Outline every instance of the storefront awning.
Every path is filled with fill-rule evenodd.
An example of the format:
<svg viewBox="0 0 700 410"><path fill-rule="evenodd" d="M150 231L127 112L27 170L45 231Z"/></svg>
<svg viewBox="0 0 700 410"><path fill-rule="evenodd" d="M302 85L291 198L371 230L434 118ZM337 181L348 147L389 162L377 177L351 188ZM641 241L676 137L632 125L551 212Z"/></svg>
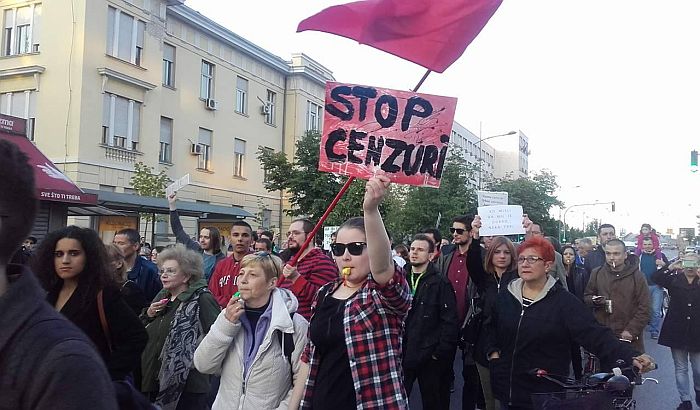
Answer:
<svg viewBox="0 0 700 410"><path fill-rule="evenodd" d="M103 207L124 212L133 212L167 214L169 213L169 206L166 198L159 198L97 190L86 189L87 193L96 195L98 204ZM179 215L213 219L230 219L232 218L241 219L254 216L252 214L238 207L214 205L198 202L194 202L178 200L177 205Z"/></svg>
<svg viewBox="0 0 700 410"><path fill-rule="evenodd" d="M14 117L0 115L0 139L14 143L28 157L30 165L33 167L38 200L93 205L97 203L96 195L86 193L82 190L53 164L34 144L25 137L25 120Z"/></svg>

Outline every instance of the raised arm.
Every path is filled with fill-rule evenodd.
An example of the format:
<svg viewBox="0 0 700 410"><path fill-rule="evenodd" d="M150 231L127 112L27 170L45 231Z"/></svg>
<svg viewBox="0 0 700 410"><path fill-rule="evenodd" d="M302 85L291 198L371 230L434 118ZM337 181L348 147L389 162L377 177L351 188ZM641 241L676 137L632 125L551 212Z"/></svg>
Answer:
<svg viewBox="0 0 700 410"><path fill-rule="evenodd" d="M385 196L390 183L389 179L382 175L378 175L371 178L367 181L363 205L367 246L369 257L370 270L372 273L372 277L377 284L382 286L388 283L393 277L395 272L390 243L381 215L378 208Z"/></svg>
<svg viewBox="0 0 700 410"><path fill-rule="evenodd" d="M479 240L480 236L478 231L481 227L481 220L479 215L475 215L471 229L472 240L469 246L467 254L467 269L469 273L469 277L473 280L479 291L482 291L487 285L489 276L487 272L485 271L481 256L481 248Z"/></svg>
<svg viewBox="0 0 700 410"><path fill-rule="evenodd" d="M176 237L176 241L183 244L189 249L201 252L201 247L198 242L192 240L184 230L180 220L176 205L176 193L174 193L167 197L169 205L170 215L170 225L172 230Z"/></svg>

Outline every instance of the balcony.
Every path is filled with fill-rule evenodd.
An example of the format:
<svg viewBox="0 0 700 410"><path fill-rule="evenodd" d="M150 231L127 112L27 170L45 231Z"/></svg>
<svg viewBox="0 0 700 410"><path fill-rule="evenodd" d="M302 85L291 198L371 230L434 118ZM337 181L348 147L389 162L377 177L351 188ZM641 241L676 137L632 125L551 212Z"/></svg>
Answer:
<svg viewBox="0 0 700 410"><path fill-rule="evenodd" d="M105 150L105 158L117 161L124 162L135 163L137 157L144 154L135 150L131 150L124 148L115 146L111 146L104 144L100 144Z"/></svg>

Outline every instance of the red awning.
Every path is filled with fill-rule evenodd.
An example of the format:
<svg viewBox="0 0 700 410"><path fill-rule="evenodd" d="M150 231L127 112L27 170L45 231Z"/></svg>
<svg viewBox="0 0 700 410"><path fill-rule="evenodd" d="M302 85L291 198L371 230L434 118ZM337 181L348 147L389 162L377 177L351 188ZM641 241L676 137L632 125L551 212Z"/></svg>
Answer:
<svg viewBox="0 0 700 410"><path fill-rule="evenodd" d="M85 193L72 181L65 175L30 141L23 134L25 127L25 120L17 118L0 115L0 139L15 143L20 150L26 154L29 159L29 163L34 167L34 171L37 196L39 200L86 204L97 204L97 195Z"/></svg>

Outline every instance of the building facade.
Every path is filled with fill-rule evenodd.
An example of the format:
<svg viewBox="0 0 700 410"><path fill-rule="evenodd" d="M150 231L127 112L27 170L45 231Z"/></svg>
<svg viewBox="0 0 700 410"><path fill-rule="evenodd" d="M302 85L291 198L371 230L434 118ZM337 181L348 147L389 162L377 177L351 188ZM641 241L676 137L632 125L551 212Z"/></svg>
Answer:
<svg viewBox="0 0 700 410"><path fill-rule="evenodd" d="M530 152L529 147L529 139L520 129L515 135L494 139L492 143L496 150L496 157L494 169L494 178L507 178L512 179L527 178L529 174L529 164L528 166Z"/></svg>
<svg viewBox="0 0 700 410"><path fill-rule="evenodd" d="M496 159L496 152L493 147L463 126L454 120L450 144L461 152L465 160L471 165L478 166L483 163L480 173L471 181L474 188L484 186L485 182L493 178Z"/></svg>
<svg viewBox="0 0 700 410"><path fill-rule="evenodd" d="M0 63L0 113L21 117L28 120L28 137L52 161L84 190L110 198L110 207L139 201L130 183L136 162L141 162L175 180L189 173L191 182L177 194L183 202L219 206L224 211L183 220L186 229L194 234L197 224L230 226L230 220L238 215L227 215L226 207L245 210L253 227L263 227L285 232L287 221L282 211L288 204L282 192L268 192L264 186L265 175L256 155L261 150L282 151L292 158L296 141L306 130L321 129L325 81L334 80L330 71L304 54L292 55L290 60L282 59L253 44L176 0L76 0L70 8L64 2L0 0L2 23ZM72 222L95 227L107 234L120 227L119 217L111 216L108 223L96 217L77 218ZM160 223L151 234L167 234L167 223Z"/></svg>

